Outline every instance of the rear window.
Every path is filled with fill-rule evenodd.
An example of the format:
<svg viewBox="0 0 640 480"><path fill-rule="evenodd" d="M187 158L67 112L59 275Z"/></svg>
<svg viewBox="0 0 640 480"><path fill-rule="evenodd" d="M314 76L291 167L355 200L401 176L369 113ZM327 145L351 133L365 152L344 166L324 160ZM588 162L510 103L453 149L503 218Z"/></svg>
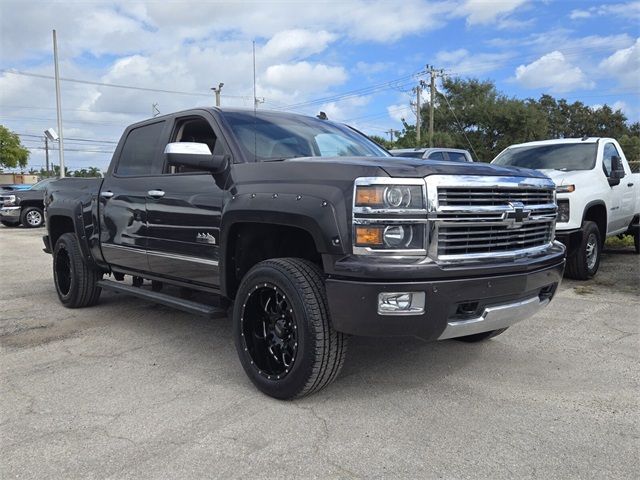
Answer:
<svg viewBox="0 0 640 480"><path fill-rule="evenodd" d="M465 154L464 154L460 152L447 152L450 161L459 162L467 162L468 160Z"/></svg>
<svg viewBox="0 0 640 480"><path fill-rule="evenodd" d="M120 175L133 176L151 174L160 139L164 126L164 121L136 128L130 131L124 144L117 168L116 173Z"/></svg>

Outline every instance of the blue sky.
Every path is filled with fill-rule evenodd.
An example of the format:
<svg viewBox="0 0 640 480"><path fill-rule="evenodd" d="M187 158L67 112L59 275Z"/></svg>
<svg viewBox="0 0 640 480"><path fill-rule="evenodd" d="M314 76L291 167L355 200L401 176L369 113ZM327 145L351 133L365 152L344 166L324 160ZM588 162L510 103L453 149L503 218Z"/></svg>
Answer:
<svg viewBox="0 0 640 480"><path fill-rule="evenodd" d="M265 100L258 108L285 109L313 115L322 110L335 120L349 123L370 134L383 135L389 128L400 129L402 117L413 123L412 91L427 63L446 70L447 75L494 80L502 93L523 99L547 93L596 107L606 103L622 110L632 122L640 119L640 2L502 0L496 1L464 0L240 1L81 1L66 2L5 0L0 3L0 123L19 133L32 151L30 166L43 166L42 130L55 126L54 82L44 77L53 75L51 29L58 30L62 77L96 83L62 82L63 110L67 165L73 169L89 166L107 167L115 142L126 125L150 116L154 102L162 113L214 103L211 87L223 81L223 106L252 106L252 41L256 40L257 66L257 96ZM115 88L100 84L136 86L144 89ZM143 88L178 92L148 91Z"/></svg>

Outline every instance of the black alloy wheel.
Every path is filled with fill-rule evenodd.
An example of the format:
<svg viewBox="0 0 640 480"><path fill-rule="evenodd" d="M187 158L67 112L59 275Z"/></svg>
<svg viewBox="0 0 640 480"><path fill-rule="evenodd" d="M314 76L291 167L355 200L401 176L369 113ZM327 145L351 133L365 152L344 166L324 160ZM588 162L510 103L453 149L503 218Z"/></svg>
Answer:
<svg viewBox="0 0 640 480"><path fill-rule="evenodd" d="M257 388L267 395L280 399L297 398L316 392L335 380L343 365L346 353L346 335L334 330L331 324L324 283L324 274L318 266L308 261L296 258L279 258L260 262L245 274L236 293L233 314L233 334L236 347L243 369Z"/></svg>
<svg viewBox="0 0 640 480"><path fill-rule="evenodd" d="M292 310L283 291L273 284L264 283L255 287L249 293L243 305L240 319L242 331L241 335L243 344L251 358L252 365L256 366L259 374L269 379L273 378L277 380L288 374L295 360L297 349L297 324Z"/></svg>

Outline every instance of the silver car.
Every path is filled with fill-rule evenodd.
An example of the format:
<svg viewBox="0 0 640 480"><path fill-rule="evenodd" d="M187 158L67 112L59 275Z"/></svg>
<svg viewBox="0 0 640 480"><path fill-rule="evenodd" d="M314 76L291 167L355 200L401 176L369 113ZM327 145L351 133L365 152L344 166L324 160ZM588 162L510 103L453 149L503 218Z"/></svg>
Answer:
<svg viewBox="0 0 640 480"><path fill-rule="evenodd" d="M400 157L421 158L433 160L461 162L474 162L469 151L463 149L443 148L415 148L411 149L393 149L389 151L394 156Z"/></svg>

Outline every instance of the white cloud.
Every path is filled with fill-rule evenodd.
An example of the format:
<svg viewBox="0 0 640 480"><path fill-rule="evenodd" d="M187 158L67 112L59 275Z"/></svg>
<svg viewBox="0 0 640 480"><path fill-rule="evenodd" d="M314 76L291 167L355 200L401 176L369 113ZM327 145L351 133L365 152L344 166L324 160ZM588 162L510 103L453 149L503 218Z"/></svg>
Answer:
<svg viewBox="0 0 640 480"><path fill-rule="evenodd" d="M575 9L577 10L572 10L570 14L570 19L574 20L579 19L591 18L592 14L589 10L581 10Z"/></svg>
<svg viewBox="0 0 640 480"><path fill-rule="evenodd" d="M344 67L330 66L323 64L314 64L304 61L299 63L273 65L268 67L263 77L263 82L268 86L277 88L281 90L289 90L318 92L323 91L330 87L344 83L348 77Z"/></svg>
<svg viewBox="0 0 640 480"><path fill-rule="evenodd" d="M625 17L629 19L638 19L640 16L640 2L636 1L635 2L608 4L604 4L596 6L593 6L587 9L575 9L571 11L569 17L573 20L580 20L594 17L613 16Z"/></svg>
<svg viewBox="0 0 640 480"><path fill-rule="evenodd" d="M610 56L605 59L600 63L599 68L601 74L614 78L624 87L640 90L640 38L636 40L635 44L628 48L618 50Z"/></svg>
<svg viewBox="0 0 640 480"><path fill-rule="evenodd" d="M395 104L387 106L387 112L390 118L400 123L405 120L409 123L415 123L415 114L409 105L405 104Z"/></svg>
<svg viewBox="0 0 640 480"><path fill-rule="evenodd" d="M337 38L337 35L323 30L319 31L314 31L299 29L277 32L266 44L262 50L262 54L268 57L279 58L293 58L298 56L305 57L322 52Z"/></svg>
<svg viewBox="0 0 640 480"><path fill-rule="evenodd" d="M516 69L515 76L516 81L527 88L535 89L544 88L558 93L581 89L587 89L595 87L594 81L589 80L582 70L578 67L573 65L565 58L564 54L557 50L541 57L528 65L521 65Z"/></svg>
<svg viewBox="0 0 640 480"><path fill-rule="evenodd" d="M484 25L489 24L506 17L517 9L525 4L529 0L502 0L498 1L476 0L466 0L460 7L459 12L467 17L467 25Z"/></svg>
<svg viewBox="0 0 640 480"><path fill-rule="evenodd" d="M436 63L446 69L457 75L472 76L483 74L501 68L510 57L514 56L509 53L485 53L473 54L464 48L451 51L439 51L436 55Z"/></svg>

